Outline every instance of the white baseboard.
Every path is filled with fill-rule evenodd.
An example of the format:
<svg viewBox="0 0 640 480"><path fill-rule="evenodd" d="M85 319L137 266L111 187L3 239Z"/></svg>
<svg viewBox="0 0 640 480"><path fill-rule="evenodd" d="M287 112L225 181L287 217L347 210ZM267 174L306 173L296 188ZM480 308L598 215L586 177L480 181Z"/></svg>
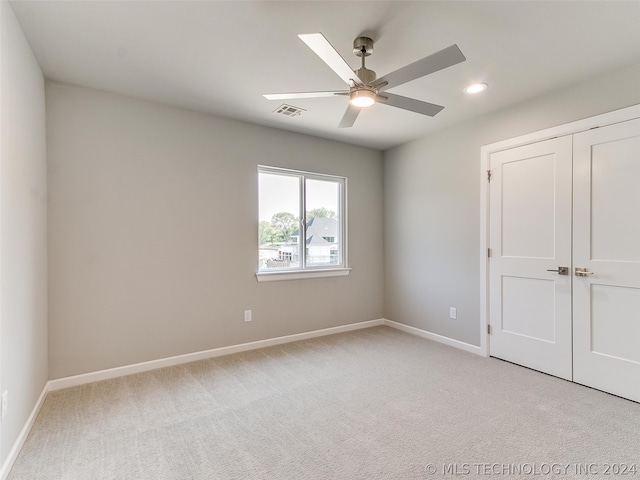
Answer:
<svg viewBox="0 0 640 480"><path fill-rule="evenodd" d="M49 381L48 386L51 391L142 372L226 355L287 343L323 336L346 332L359 329L368 328L385 324L383 319L378 319L318 330L268 339L191 353L144 362L82 374L66 377Z"/></svg>
<svg viewBox="0 0 640 480"><path fill-rule="evenodd" d="M383 324L390 327L418 336L440 343L450 346L472 353L482 356L486 356L480 346L477 346L463 342L454 339L430 332L414 327L403 324L386 319L384 319Z"/></svg>
<svg viewBox="0 0 640 480"><path fill-rule="evenodd" d="M49 381L47 385L48 391L52 391L118 377L191 362L292 342L382 325L386 325L406 332L476 354L483 355L480 347L386 319L378 319L296 334L196 352L118 367L66 377Z"/></svg>
<svg viewBox="0 0 640 480"><path fill-rule="evenodd" d="M5 480L7 477L15 461L29 434L42 406L49 390L49 381L44 387L20 433L7 457L0 470L0 480Z"/></svg>

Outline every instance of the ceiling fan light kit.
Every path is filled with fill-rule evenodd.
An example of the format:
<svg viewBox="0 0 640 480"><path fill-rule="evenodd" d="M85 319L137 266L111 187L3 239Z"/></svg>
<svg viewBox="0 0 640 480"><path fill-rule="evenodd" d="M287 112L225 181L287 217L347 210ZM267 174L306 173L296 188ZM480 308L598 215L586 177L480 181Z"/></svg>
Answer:
<svg viewBox="0 0 640 480"><path fill-rule="evenodd" d="M300 34L299 38L303 41L349 86L349 90L335 91L274 94L264 94L265 98L272 100L329 97L340 95L349 95L349 105L339 125L340 128L352 127L361 109L380 103L425 115L434 116L445 107L389 93L386 90L438 71L466 60L457 45L452 45L431 55L377 79L376 72L365 68L365 58L373 53L373 40L368 37L357 37L353 43L353 53L361 59L361 68L354 71L320 32L310 34Z"/></svg>
<svg viewBox="0 0 640 480"><path fill-rule="evenodd" d="M354 88L350 93L350 102L352 106L363 108L370 107L375 103L376 95L375 91L371 89L363 88Z"/></svg>

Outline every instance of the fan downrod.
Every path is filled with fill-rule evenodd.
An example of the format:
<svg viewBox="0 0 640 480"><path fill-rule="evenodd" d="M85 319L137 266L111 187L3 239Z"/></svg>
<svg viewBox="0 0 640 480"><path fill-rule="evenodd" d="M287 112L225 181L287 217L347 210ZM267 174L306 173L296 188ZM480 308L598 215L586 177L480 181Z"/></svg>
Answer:
<svg viewBox="0 0 640 480"><path fill-rule="evenodd" d="M353 43L353 51L356 56L361 57L361 68L355 71L358 77L367 85L373 82L376 78L376 73L373 71L365 67L365 58L373 53L373 40L368 37L357 37Z"/></svg>

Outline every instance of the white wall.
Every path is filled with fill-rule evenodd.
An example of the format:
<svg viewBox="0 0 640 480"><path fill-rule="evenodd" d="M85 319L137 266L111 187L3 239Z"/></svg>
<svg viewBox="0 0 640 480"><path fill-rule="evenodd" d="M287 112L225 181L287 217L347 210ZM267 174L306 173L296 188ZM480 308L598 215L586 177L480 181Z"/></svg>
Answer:
<svg viewBox="0 0 640 480"><path fill-rule="evenodd" d="M50 377L56 378L196 351L380 318L383 313L382 152L206 115L108 93L57 83L47 83L47 140L49 175L49 281ZM349 259L352 271L349 277L258 283L255 277L257 262L257 164L292 168L348 177ZM253 309L253 322L243 323L244 309Z"/></svg>
<svg viewBox="0 0 640 480"><path fill-rule="evenodd" d="M385 152L384 166L385 220L385 318L474 345L480 345L480 282L479 278L480 194L480 147L487 144L640 103L640 63L503 111L472 120L433 134ZM457 320L449 320L449 307L457 307ZM488 89L487 95L498 94L497 89Z"/></svg>
<svg viewBox="0 0 640 480"><path fill-rule="evenodd" d="M4 463L44 386L48 378L47 355L47 209L44 78L9 4L3 0L0 4L1 30L0 145L0 391L8 391L8 413L1 425L0 465Z"/></svg>

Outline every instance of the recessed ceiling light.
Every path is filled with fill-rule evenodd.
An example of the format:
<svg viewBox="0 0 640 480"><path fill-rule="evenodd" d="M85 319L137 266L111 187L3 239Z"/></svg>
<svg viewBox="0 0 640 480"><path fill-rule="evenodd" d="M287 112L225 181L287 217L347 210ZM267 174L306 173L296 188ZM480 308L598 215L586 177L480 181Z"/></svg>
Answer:
<svg viewBox="0 0 640 480"><path fill-rule="evenodd" d="M486 90L489 86L485 83L475 83L477 84L472 84L468 86L464 89L464 92L468 94L474 94L479 93Z"/></svg>

